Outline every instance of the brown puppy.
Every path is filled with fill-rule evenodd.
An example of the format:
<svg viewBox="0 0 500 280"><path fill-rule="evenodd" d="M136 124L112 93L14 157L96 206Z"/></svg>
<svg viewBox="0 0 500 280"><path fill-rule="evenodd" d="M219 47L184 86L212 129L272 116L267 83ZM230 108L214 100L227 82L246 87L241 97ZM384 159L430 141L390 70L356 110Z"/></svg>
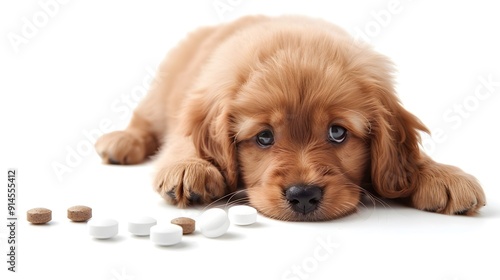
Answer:
<svg viewBox="0 0 500 280"><path fill-rule="evenodd" d="M389 60L362 43L356 42L346 33L337 27L324 21L298 17L246 17L231 23L197 30L170 52L159 68L156 84L137 108L127 129L105 135L96 142L96 149L106 163L137 164L159 151L154 188L169 202L182 207L195 203L207 203L236 190L237 186L246 187L251 204L263 214L276 219L313 221L333 219L355 211L365 187L369 187L383 198L405 198L414 208L448 214L473 214L486 203L484 193L476 179L455 167L436 163L419 149L419 131L428 132L427 128L414 116L402 107L395 93L391 74L393 67Z"/></svg>

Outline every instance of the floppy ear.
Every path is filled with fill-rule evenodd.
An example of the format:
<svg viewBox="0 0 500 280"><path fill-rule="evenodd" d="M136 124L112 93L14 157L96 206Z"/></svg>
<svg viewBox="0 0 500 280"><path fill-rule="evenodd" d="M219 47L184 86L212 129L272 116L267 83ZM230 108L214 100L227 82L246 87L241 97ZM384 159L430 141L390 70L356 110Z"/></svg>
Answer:
<svg viewBox="0 0 500 280"><path fill-rule="evenodd" d="M372 184L376 192L387 198L396 198L409 196L417 185L419 172L418 171L421 158L421 154L419 146L420 140L419 130L429 133L428 129L421 123L421 121L402 107L397 97L392 91L392 86L378 91L378 97L380 104L377 106L379 110L372 126L371 151L371 176Z"/></svg>
<svg viewBox="0 0 500 280"><path fill-rule="evenodd" d="M234 141L234 136L230 133L231 119L229 111L229 100L225 97L219 94L212 93L205 90L199 90L192 95L188 101L184 110L185 114L183 118L186 122L180 125L184 126L186 135L191 137L198 156L203 159L208 161L216 166L221 172L225 179L229 192L236 191L238 179L237 172L236 145Z"/></svg>
<svg viewBox="0 0 500 280"><path fill-rule="evenodd" d="M419 131L430 133L420 120L403 108L394 90L392 75L394 68L389 59L364 48L360 48L357 54L353 59L354 63L351 71L358 77L363 95L364 110L371 113L369 139L370 137L371 163L370 177L373 189L380 195L387 198L398 198L410 196L418 184L419 170L422 156L419 145L420 141Z"/></svg>

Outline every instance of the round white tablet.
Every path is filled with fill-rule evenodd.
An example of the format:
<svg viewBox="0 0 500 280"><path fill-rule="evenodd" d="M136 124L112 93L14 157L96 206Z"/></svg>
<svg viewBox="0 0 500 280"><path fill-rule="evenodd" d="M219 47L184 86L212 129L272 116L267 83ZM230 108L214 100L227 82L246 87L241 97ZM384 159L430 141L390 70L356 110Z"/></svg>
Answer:
<svg viewBox="0 0 500 280"><path fill-rule="evenodd" d="M199 225L201 233L205 236L211 238L215 238L220 236L226 233L229 227L230 222L226 213L224 210L217 208L214 208L207 210L200 216L199 221Z"/></svg>
<svg viewBox="0 0 500 280"><path fill-rule="evenodd" d="M141 217L135 217L129 220L128 225L128 231L133 234L139 236L145 236L150 235L150 228L155 225L157 224L157 222L154 218L145 216Z"/></svg>
<svg viewBox="0 0 500 280"><path fill-rule="evenodd" d="M181 242L183 232L182 227L172 224L166 224L164 225L155 225L150 228L150 240L155 244L163 246L174 245Z"/></svg>
<svg viewBox="0 0 500 280"><path fill-rule="evenodd" d="M243 205L232 206L228 211L228 215L231 222L232 223L238 225L250 225L256 222L257 216L257 210L251 206Z"/></svg>
<svg viewBox="0 0 500 280"><path fill-rule="evenodd" d="M88 225L89 234L95 238L100 239L106 239L111 238L118 234L118 223L116 220L112 219L92 219L88 222L87 226Z"/></svg>

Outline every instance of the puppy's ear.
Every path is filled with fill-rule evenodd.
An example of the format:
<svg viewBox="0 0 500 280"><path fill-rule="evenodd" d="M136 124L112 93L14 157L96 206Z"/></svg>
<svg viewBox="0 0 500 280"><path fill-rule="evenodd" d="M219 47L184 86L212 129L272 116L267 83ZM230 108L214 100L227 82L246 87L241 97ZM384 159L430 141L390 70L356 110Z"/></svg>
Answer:
<svg viewBox="0 0 500 280"><path fill-rule="evenodd" d="M388 198L408 197L413 191L418 181L418 171L421 160L421 154L419 146L420 140L419 130L429 133L428 129L422 124L420 120L403 108L399 102L398 98L392 90L392 84L386 88L379 88L378 93L378 112L372 125L371 146L371 180L374 188L381 196Z"/></svg>
<svg viewBox="0 0 500 280"><path fill-rule="evenodd" d="M234 137L230 132L231 118L229 104L229 100L220 94L212 93L205 90L199 90L189 98L184 111L185 115L182 119L186 122L180 125L184 127L186 135L191 137L195 147L198 156L203 159L208 161L216 166L221 172L225 179L229 191L236 191L238 179L237 172L236 145L234 141Z"/></svg>

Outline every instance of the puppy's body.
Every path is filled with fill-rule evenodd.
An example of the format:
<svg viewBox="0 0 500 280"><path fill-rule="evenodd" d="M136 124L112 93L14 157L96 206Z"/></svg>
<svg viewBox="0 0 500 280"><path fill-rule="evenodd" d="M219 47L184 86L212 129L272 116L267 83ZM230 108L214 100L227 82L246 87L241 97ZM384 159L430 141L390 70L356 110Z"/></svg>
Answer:
<svg viewBox="0 0 500 280"><path fill-rule="evenodd" d="M169 53L159 69L151 90L136 110L127 130L105 134L96 144L97 151L107 163L133 164L141 162L159 149L155 189L168 201L182 207L195 203L207 203L232 191L239 185L247 188L250 201L260 212L271 217L288 220L324 220L343 216L355 210L364 186L371 186L380 196L388 198L406 198L415 208L449 214L472 214L485 204L484 194L476 179L455 167L437 164L419 150L419 131L428 132L422 123L400 105L393 88L390 62L366 46L356 42L339 28L323 21L297 17L247 17L228 24L200 29L192 34Z"/></svg>

